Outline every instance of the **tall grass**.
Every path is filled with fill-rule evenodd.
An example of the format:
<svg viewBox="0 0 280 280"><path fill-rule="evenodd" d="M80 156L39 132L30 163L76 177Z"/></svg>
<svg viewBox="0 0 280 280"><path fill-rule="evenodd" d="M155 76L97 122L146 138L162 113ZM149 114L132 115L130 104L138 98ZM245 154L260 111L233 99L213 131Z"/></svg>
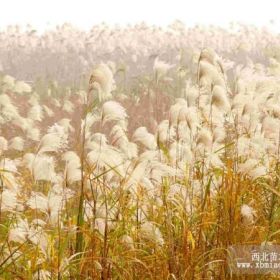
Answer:
<svg viewBox="0 0 280 280"><path fill-rule="evenodd" d="M268 279L266 275L239 276L232 275L227 263L228 247L235 244L279 244L279 146L280 125L278 60L270 54L271 48L262 53L271 63L262 63L249 52L247 65L238 64L240 54L232 48L226 60L218 52L199 46L192 51L193 61L186 60L186 50L182 48L175 60L173 50L167 55L150 56L151 50L147 47L147 57L138 63L147 65L146 73L137 74L137 80L130 76L130 69L118 61L118 47L112 54L116 61L101 62L92 69L88 85L70 89L55 83L48 86L38 83L31 86L4 74L0 77L0 222L0 279L7 279L177 279ZM221 38L229 36L221 31ZM270 275L271 279L278 279L276 275Z"/></svg>

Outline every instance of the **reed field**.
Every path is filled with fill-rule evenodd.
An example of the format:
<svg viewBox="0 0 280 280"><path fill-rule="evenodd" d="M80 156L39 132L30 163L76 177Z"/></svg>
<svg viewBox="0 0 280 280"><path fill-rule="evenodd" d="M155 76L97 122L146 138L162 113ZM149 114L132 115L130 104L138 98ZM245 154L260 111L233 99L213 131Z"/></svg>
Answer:
<svg viewBox="0 0 280 280"><path fill-rule="evenodd" d="M234 24L228 29L198 26L188 28L178 21L165 28L143 24L111 27L104 24L95 26L89 31L78 30L68 23L40 34L30 26L23 30L18 26L10 27L0 32L0 279L45 280L49 279L140 280L179 280L280 279L278 275L234 275L227 264L229 246L237 244L280 244L280 57L280 36L264 28Z"/></svg>

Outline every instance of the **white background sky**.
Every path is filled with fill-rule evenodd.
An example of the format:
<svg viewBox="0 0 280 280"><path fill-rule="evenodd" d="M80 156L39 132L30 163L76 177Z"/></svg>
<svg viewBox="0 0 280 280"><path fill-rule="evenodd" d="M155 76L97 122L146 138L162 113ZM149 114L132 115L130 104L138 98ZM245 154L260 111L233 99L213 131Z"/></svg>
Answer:
<svg viewBox="0 0 280 280"><path fill-rule="evenodd" d="M165 26L171 23L176 19L180 20L188 26L192 26L198 23L206 25L211 24L223 26L227 26L230 21L253 24L259 26L269 26L273 29L280 32L280 0L177 0L110 0L0 0L0 30L2 30L8 25L18 24L25 25L29 23L38 30L42 31L46 28L50 28L58 24L69 22L80 28L89 29L92 25L104 22L111 24L117 24L136 23L144 21L150 24L162 25ZM274 20L274 25L270 25L270 20Z"/></svg>

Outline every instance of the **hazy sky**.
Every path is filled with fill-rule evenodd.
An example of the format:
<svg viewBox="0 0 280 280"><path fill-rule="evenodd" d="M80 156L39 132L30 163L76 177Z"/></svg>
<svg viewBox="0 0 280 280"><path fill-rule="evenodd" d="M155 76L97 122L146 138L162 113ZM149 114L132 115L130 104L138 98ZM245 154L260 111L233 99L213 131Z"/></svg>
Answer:
<svg viewBox="0 0 280 280"><path fill-rule="evenodd" d="M275 21L273 28L280 32L280 0L268 0L264 1L256 0L164 0L93 0L1 0L0 21L0 29L4 28L8 25L21 24L25 24L29 23L40 31L65 22L69 22L78 27L87 29L94 25L104 21L110 24L119 24L134 23L145 21L150 24L165 25L172 23L175 19L179 19L188 26L191 26L198 23L203 24L211 24L225 26L232 21L253 24L260 26L271 26L270 19Z"/></svg>

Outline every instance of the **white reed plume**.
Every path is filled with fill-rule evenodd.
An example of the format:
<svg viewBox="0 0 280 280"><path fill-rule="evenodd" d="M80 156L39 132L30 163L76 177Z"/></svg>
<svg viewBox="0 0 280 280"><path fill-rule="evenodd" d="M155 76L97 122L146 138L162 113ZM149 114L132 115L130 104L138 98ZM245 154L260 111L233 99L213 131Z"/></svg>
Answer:
<svg viewBox="0 0 280 280"><path fill-rule="evenodd" d="M266 167L264 166L259 166L254 168L248 172L248 175L254 180L260 177L264 178L265 177L268 175L268 172Z"/></svg>
<svg viewBox="0 0 280 280"><path fill-rule="evenodd" d="M111 97L111 93L114 89L115 87L115 83L112 71L111 70L106 64L102 63L101 63L92 71L89 84L90 84L90 90L95 89L98 91L98 95L99 101L102 101L107 99Z"/></svg>
<svg viewBox="0 0 280 280"><path fill-rule="evenodd" d="M172 124L176 124L179 123L179 116L180 112L183 108L188 106L186 99L180 98L178 99L177 99L175 104L170 107L169 113L169 117Z"/></svg>
<svg viewBox="0 0 280 280"><path fill-rule="evenodd" d="M215 85L213 88L212 93L212 98L211 103L219 109L223 111L228 111L230 108L229 99L228 101L227 93L224 87L223 87L219 85Z"/></svg>
<svg viewBox="0 0 280 280"><path fill-rule="evenodd" d="M4 190L0 192L0 202L1 200L0 207L0 211L3 212L12 211L16 209L17 207L17 193L14 191L9 189L4 189Z"/></svg>
<svg viewBox="0 0 280 280"><path fill-rule="evenodd" d="M86 148L92 150L98 149L102 147L107 147L108 141L106 135L101 133L94 133L86 143Z"/></svg>
<svg viewBox="0 0 280 280"><path fill-rule="evenodd" d="M208 148L212 146L213 138L211 133L208 129L202 128L199 132L197 136L197 140L196 141L198 145L201 144Z"/></svg>
<svg viewBox="0 0 280 280"><path fill-rule="evenodd" d="M8 149L8 141L2 136L0 136L0 155L5 151Z"/></svg>
<svg viewBox="0 0 280 280"><path fill-rule="evenodd" d="M253 223L256 216L256 211L250 206L246 204L242 204L244 205L241 205L241 207L240 211L245 223Z"/></svg>
<svg viewBox="0 0 280 280"><path fill-rule="evenodd" d="M190 203L191 205L190 201L189 196L184 185L181 185L177 183L170 185L170 187L167 195L167 199L171 202L173 202L180 205L185 205L185 209L186 213L190 213L191 210Z"/></svg>
<svg viewBox="0 0 280 280"><path fill-rule="evenodd" d="M150 169L148 173L151 181L156 184L161 184L164 177L168 177L171 178L175 176L181 177L180 176L182 175L179 171L172 167L160 162L156 161L152 161L149 165L149 169Z"/></svg>
<svg viewBox="0 0 280 280"><path fill-rule="evenodd" d="M28 118L35 121L42 121L43 117L43 112L42 107L38 104L33 106L32 106L28 113Z"/></svg>
<svg viewBox="0 0 280 280"><path fill-rule="evenodd" d="M255 159L247 159L245 163L239 164L239 172L244 175L248 175L250 178L254 180L260 177L265 177L268 175L268 171L266 166L262 165L259 164L259 160Z"/></svg>
<svg viewBox="0 0 280 280"><path fill-rule="evenodd" d="M221 159L219 154L214 152L209 152L204 160L205 164L208 168L220 169L224 168L224 164L222 160Z"/></svg>
<svg viewBox="0 0 280 280"><path fill-rule="evenodd" d="M219 62L218 60L220 59L218 57L214 50L209 48L206 48L201 51L199 59L202 61L206 61L211 64L216 66Z"/></svg>
<svg viewBox="0 0 280 280"><path fill-rule="evenodd" d="M28 104L32 106L38 105L39 103L39 95L35 92L33 92L30 97L28 101Z"/></svg>
<svg viewBox="0 0 280 280"><path fill-rule="evenodd" d="M185 97L187 101L188 107L195 106L197 102L197 100L199 96L199 92L198 88L190 84L190 81L189 81L186 86L185 92Z"/></svg>
<svg viewBox="0 0 280 280"><path fill-rule="evenodd" d="M146 172L146 168L148 167L148 163L147 160L142 160L138 162L137 162L133 165L131 165L128 169L128 173L126 185L128 189L135 189L136 186L140 183Z"/></svg>
<svg viewBox="0 0 280 280"><path fill-rule="evenodd" d="M45 105L41 106L43 107L43 109L47 116L51 117L54 116L54 112L47 106Z"/></svg>
<svg viewBox="0 0 280 280"><path fill-rule="evenodd" d="M102 107L102 116L101 118L103 123L104 123L111 121L121 121L126 119L127 117L127 115L124 108L117 102L113 101L108 101L104 103Z"/></svg>
<svg viewBox="0 0 280 280"><path fill-rule="evenodd" d="M41 211L47 215L50 223L55 225L56 223L57 225L59 215L62 210L64 206L64 201L63 196L55 194L53 191L50 191L47 196L41 193L36 192L32 192L30 198L27 202L27 205L32 209L36 209L40 211Z"/></svg>
<svg viewBox="0 0 280 280"><path fill-rule="evenodd" d="M68 183L69 182L71 184L80 180L81 178L81 172L80 168L81 166L80 159L76 153L72 151L67 151L62 155L62 159L66 162L65 169L65 177Z"/></svg>
<svg viewBox="0 0 280 280"><path fill-rule="evenodd" d="M245 115L248 115L254 113L258 111L258 103L257 105L256 100L250 99L252 100L248 100L248 102L244 104L242 112L243 117Z"/></svg>
<svg viewBox="0 0 280 280"><path fill-rule="evenodd" d="M165 76L168 72L168 71L174 67L174 65L169 64L161 60L159 60L158 55L155 59L154 63L153 68L157 81Z"/></svg>
<svg viewBox="0 0 280 280"><path fill-rule="evenodd" d="M15 137L10 140L9 148L20 151L23 151L24 149L24 140L20 137Z"/></svg>
<svg viewBox="0 0 280 280"><path fill-rule="evenodd" d="M82 120L81 125L81 134L83 134L83 130L85 129L85 137L86 139L90 138L92 133L91 131L91 127L97 122L101 120L100 116L98 114L88 113L85 118L85 119Z"/></svg>
<svg viewBox="0 0 280 280"><path fill-rule="evenodd" d="M67 151L62 155L62 159L67 162L76 161L76 162L80 162L80 158L79 157L75 152L71 151Z"/></svg>
<svg viewBox="0 0 280 280"><path fill-rule="evenodd" d="M8 189L16 193L19 191L20 191L20 184L19 186L18 181L15 176L17 175L17 166L18 166L20 162L18 159L12 160L7 158L3 158L2 156L2 160L0 162L0 170L2 170L1 175L1 181L2 186L4 186Z"/></svg>
<svg viewBox="0 0 280 280"><path fill-rule="evenodd" d="M17 171L18 160L12 160L8 158L3 158L0 162L0 167L1 169L9 172L16 173Z"/></svg>
<svg viewBox="0 0 280 280"><path fill-rule="evenodd" d="M149 149L152 150L156 149L157 146L155 138L153 134L149 133L146 127L140 127L136 129L132 137L132 139L133 141L141 143L144 147Z"/></svg>
<svg viewBox="0 0 280 280"><path fill-rule="evenodd" d="M2 83L6 86L6 88L10 89L14 89L13 88L15 84L15 78L9 75L5 75L2 79Z"/></svg>
<svg viewBox="0 0 280 280"><path fill-rule="evenodd" d="M127 137L125 129L121 126L120 125L116 125L112 128L111 132L112 140L112 144L118 147L127 158L130 159L137 157L138 153L138 148L136 144L129 141Z"/></svg>
<svg viewBox="0 0 280 280"><path fill-rule="evenodd" d="M58 152L66 148L68 143L68 136L65 132L64 127L61 126L55 123L53 126L48 129L48 133L43 136L39 144L38 150L38 154L41 154L47 152Z"/></svg>
<svg viewBox="0 0 280 280"><path fill-rule="evenodd" d="M141 237L155 243L156 244L160 246L163 246L164 244L164 240L162 234L160 230L154 223L148 221L141 225L140 231Z"/></svg>
<svg viewBox="0 0 280 280"><path fill-rule="evenodd" d="M16 222L18 223L12 227L9 232L8 240L11 241L16 242L23 243L27 240L30 230L29 225L27 219L20 219Z"/></svg>
<svg viewBox="0 0 280 280"><path fill-rule="evenodd" d="M56 176L55 169L55 162L53 157L51 157L43 155L37 155L32 162L31 171L36 181L40 180L51 181L55 180L55 174Z"/></svg>
<svg viewBox="0 0 280 280"><path fill-rule="evenodd" d="M120 239L121 244L123 244L124 245L126 249L130 250L134 250L135 246L134 248L134 242L132 237L128 235L124 234L126 235L121 236Z"/></svg>
<svg viewBox="0 0 280 280"><path fill-rule="evenodd" d="M12 124L18 127L23 131L25 131L29 128L34 124L34 121L30 119L28 119L18 115L19 116L16 116L12 122Z"/></svg>
<svg viewBox="0 0 280 280"><path fill-rule="evenodd" d="M279 134L280 124L280 120L269 116L267 116L262 120L262 124L261 130L264 134L266 138L277 138Z"/></svg>
<svg viewBox="0 0 280 280"><path fill-rule="evenodd" d="M63 110L68 113L73 113L74 109L74 104L69 100L65 100L63 103L62 110Z"/></svg>
<svg viewBox="0 0 280 280"><path fill-rule="evenodd" d="M156 138L159 142L164 143L165 143L169 142L173 140L175 136L175 131L174 127L170 125L169 120L164 120L158 125L157 129Z"/></svg>
<svg viewBox="0 0 280 280"><path fill-rule="evenodd" d="M127 144L129 141L126 134L126 130L121 126L120 125L116 125L112 128L111 132L112 140L112 144L117 146L120 147Z"/></svg>
<svg viewBox="0 0 280 280"><path fill-rule="evenodd" d="M221 143L225 140L226 136L225 128L222 126L218 126L214 128L213 133L213 142L220 143Z"/></svg>
<svg viewBox="0 0 280 280"><path fill-rule="evenodd" d="M40 249L42 253L46 255L48 240L47 242L47 237L40 227L33 223L31 224L28 223L27 219L18 219L14 225L11 228L9 232L8 241L18 242L19 243L23 243L27 241L30 242L35 245Z"/></svg>
<svg viewBox="0 0 280 280"><path fill-rule="evenodd" d="M40 137L40 133L41 135L39 128L33 127L28 126L28 127L26 131L26 136L27 138L32 140L35 141L39 141Z"/></svg>
<svg viewBox="0 0 280 280"><path fill-rule="evenodd" d="M66 163L65 170L65 177L68 183L71 184L73 183L81 180L81 176L80 163L72 160L72 161Z"/></svg>
<svg viewBox="0 0 280 280"><path fill-rule="evenodd" d="M190 130L194 133L197 128L198 126L199 128L199 122L198 113L195 108L196 107L187 107L187 102L183 99L178 99L175 105L173 105L170 109L170 120L173 125L177 125L183 122L185 122Z"/></svg>
<svg viewBox="0 0 280 280"><path fill-rule="evenodd" d="M188 144L182 141L178 142L174 142L170 145L169 154L171 158L172 162L172 164L176 164L177 162L181 162L190 164L193 160L193 154Z"/></svg>
<svg viewBox="0 0 280 280"><path fill-rule="evenodd" d="M14 91L20 94L27 93L33 92L32 91L32 87L30 85L23 81L16 81L14 88Z"/></svg>
<svg viewBox="0 0 280 280"><path fill-rule="evenodd" d="M218 71L216 66L212 64L207 61L201 60L199 64L199 85L203 87L209 87L212 85L219 85L223 87L225 87L225 82L222 76L220 71Z"/></svg>
<svg viewBox="0 0 280 280"><path fill-rule="evenodd" d="M62 126L67 134L75 131L74 127L71 124L71 120L67 118L64 118L57 122L58 124L58 125Z"/></svg>
<svg viewBox="0 0 280 280"><path fill-rule="evenodd" d="M4 120L3 119L3 123L14 119L19 116L18 110L16 106L14 106L9 96L5 94L0 94L0 116L2 116Z"/></svg>
<svg viewBox="0 0 280 280"><path fill-rule="evenodd" d="M51 100L52 104L56 107L61 107L61 103L59 102L60 101L55 98L52 98Z"/></svg>
<svg viewBox="0 0 280 280"><path fill-rule="evenodd" d="M119 175L124 176L123 163L123 157L121 153L117 150L111 146L106 144L106 143L97 142L93 141L91 144L92 151L88 153L87 158L88 162L93 170L97 169L96 170L97 174L103 170L109 170L111 169L116 171Z"/></svg>

